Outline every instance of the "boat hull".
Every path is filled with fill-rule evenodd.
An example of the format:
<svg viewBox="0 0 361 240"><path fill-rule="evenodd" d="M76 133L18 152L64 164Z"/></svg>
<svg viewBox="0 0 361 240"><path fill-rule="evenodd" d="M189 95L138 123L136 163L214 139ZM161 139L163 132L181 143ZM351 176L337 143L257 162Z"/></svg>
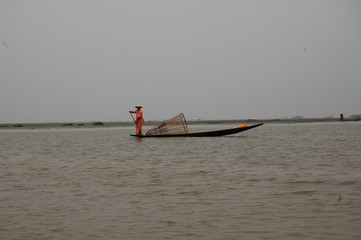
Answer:
<svg viewBox="0 0 361 240"><path fill-rule="evenodd" d="M214 131L200 132L191 133L183 134L174 134L154 135L137 135L131 134L130 136L141 138L153 138L172 137L216 137L234 134L249 130L250 129L263 125L263 123L259 123L261 124L257 124L244 127L235 128L219 130Z"/></svg>

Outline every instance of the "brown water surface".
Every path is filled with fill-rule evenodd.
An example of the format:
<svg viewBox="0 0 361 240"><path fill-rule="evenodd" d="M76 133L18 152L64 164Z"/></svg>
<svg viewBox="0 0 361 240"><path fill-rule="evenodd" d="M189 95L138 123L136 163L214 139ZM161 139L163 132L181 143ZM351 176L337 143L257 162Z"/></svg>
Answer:
<svg viewBox="0 0 361 240"><path fill-rule="evenodd" d="M29 129L0 130L0 239L361 239L361 123L311 123L307 124L270 124L239 134L226 137L206 138L138 139L128 137L134 128L64 129L33 130ZM229 126L206 125L192 127L191 131L220 129Z"/></svg>

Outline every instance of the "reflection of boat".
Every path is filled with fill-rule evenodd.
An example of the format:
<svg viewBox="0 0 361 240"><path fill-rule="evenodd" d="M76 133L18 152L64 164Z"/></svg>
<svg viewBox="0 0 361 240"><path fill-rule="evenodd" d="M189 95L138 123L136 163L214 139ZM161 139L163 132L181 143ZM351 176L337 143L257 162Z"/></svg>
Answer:
<svg viewBox="0 0 361 240"><path fill-rule="evenodd" d="M141 138L152 137L211 137L222 136L239 133L259 126L263 125L263 123L259 123L261 124L257 124L248 126L242 126L234 128L212 131L202 132L186 133L170 134L150 135L130 135L132 136Z"/></svg>
<svg viewBox="0 0 361 240"><path fill-rule="evenodd" d="M132 136L141 138L150 137L210 137L221 136L239 133L259 126L263 125L263 123L247 126L246 123L235 128L221 130L202 132L189 133L186 121L184 115L181 113L170 119L156 126L151 129L144 135L130 135Z"/></svg>

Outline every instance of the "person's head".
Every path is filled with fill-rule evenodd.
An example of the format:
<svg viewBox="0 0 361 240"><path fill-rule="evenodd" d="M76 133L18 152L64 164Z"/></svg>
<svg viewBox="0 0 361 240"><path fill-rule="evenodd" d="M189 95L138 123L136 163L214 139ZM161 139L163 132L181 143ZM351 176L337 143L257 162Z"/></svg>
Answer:
<svg viewBox="0 0 361 240"><path fill-rule="evenodd" d="M134 107L139 110L143 107L139 104L138 104Z"/></svg>

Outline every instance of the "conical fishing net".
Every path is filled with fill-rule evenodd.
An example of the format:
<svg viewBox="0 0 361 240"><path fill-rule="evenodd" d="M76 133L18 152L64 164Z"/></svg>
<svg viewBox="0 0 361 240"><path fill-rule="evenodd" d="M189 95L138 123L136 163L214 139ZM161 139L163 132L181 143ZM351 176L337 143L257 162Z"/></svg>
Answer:
<svg viewBox="0 0 361 240"><path fill-rule="evenodd" d="M186 121L184 116L183 113L181 113L170 119L154 127L148 131L147 131L146 135L159 135L178 134L184 134L188 133L188 129Z"/></svg>

